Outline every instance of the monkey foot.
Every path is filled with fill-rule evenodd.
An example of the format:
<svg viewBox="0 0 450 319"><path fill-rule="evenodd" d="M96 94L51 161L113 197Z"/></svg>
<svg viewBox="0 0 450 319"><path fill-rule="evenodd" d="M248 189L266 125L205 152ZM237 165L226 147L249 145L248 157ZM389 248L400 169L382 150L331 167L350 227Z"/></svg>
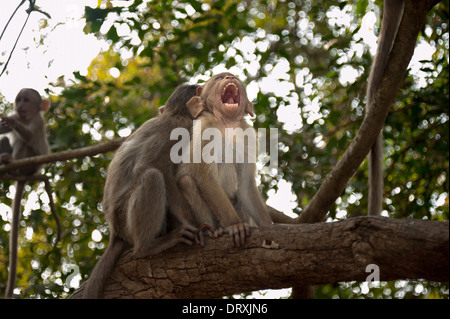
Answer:
<svg viewBox="0 0 450 319"><path fill-rule="evenodd" d="M199 228L199 231L202 232L206 230L207 231L210 238L217 238L222 236L224 232L224 229L221 227L215 229L208 223L204 222Z"/></svg>
<svg viewBox="0 0 450 319"><path fill-rule="evenodd" d="M12 161L12 157L11 154L7 153L3 153L1 154L0 155L0 164L7 164L11 162Z"/></svg>
<svg viewBox="0 0 450 319"><path fill-rule="evenodd" d="M214 232L214 228L208 223L204 222L204 223L200 225L199 230L200 231L208 230L212 232Z"/></svg>
<svg viewBox="0 0 450 319"><path fill-rule="evenodd" d="M237 247L243 246L245 243L245 238L250 236L250 226L246 223L241 223L243 222L226 227L224 232L229 234L233 243L234 246Z"/></svg>

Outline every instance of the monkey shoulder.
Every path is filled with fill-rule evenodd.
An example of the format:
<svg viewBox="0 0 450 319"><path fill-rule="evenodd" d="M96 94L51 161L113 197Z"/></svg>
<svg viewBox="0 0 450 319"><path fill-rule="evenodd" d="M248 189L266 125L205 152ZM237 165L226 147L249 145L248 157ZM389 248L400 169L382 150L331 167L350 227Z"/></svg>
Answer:
<svg viewBox="0 0 450 319"><path fill-rule="evenodd" d="M157 168L164 168L168 164L170 153L168 150L176 141L170 141L170 134L173 129L181 127L188 129L192 126L192 120L185 117L171 116L164 116L165 112L147 121L138 128L120 147L110 165L120 167L120 171L127 174L137 174L150 165Z"/></svg>

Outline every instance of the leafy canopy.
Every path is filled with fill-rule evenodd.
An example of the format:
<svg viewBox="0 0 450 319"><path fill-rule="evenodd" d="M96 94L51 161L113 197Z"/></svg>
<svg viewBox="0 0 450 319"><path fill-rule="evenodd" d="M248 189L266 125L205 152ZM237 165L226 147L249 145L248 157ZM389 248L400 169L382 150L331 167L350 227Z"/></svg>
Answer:
<svg viewBox="0 0 450 319"><path fill-rule="evenodd" d="M154 115L179 83L190 81L200 83L224 68L236 73L246 84L257 115L253 122L256 127L279 127L279 168L274 171L262 170L260 189L266 197L276 192L281 180L291 183L299 214L353 138L364 116L365 89L372 57L363 32L371 31L365 20L379 13L379 2L367 1L334 2L330 1L151 1L136 0L123 2L100 1L97 8L85 7L85 32L107 40L111 47L93 60L86 76L75 71L76 83L66 83L63 77L47 90L53 102L48 116L49 139L53 152L87 146L128 134ZM418 40L434 48L428 61L421 61L419 75L409 70L384 128L386 176L384 214L397 218L448 219L449 138L448 83L448 0L442 2L432 10ZM27 187L28 202L36 203L25 210L21 224L18 277L17 285L24 297L62 298L73 290L67 287L66 280L73 272L67 265L75 265L84 279L105 249L108 230L100 210L106 169L113 153L48 165L47 173L52 179L57 210L65 230L63 240L53 249L56 226L50 214L42 184L36 183ZM369 290L366 285L352 282L318 287L317 298L391 297L395 298L448 297L448 285L423 282L396 281ZM367 163L364 162L328 215L330 219L341 219L365 214L367 202ZM9 227L6 221L0 231L0 264L7 264ZM10 206L13 190L10 182L1 181L0 197L3 205ZM0 282L6 282L6 267L0 267ZM10 109L12 105L0 104L1 109ZM378 34L379 18L373 30Z"/></svg>

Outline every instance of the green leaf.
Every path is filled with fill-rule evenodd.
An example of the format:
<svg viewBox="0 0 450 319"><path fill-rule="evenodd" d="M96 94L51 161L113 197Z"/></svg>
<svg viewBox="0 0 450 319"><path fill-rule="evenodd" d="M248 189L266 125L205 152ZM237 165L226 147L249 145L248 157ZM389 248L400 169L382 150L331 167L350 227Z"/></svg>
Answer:
<svg viewBox="0 0 450 319"><path fill-rule="evenodd" d="M107 38L111 40L115 43L119 41L120 38L117 33L116 27L113 24L107 33Z"/></svg>

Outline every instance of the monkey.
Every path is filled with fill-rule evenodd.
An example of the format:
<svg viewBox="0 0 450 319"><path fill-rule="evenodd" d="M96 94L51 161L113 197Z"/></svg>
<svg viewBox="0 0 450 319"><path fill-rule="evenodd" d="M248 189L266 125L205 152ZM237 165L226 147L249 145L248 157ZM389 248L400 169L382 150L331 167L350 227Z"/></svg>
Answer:
<svg viewBox="0 0 450 319"><path fill-rule="evenodd" d="M383 16L377 50L372 65L367 87L366 98L367 96L366 113L368 112L371 106L373 98L377 88L381 82L389 57L401 19L403 15L404 5L404 0L384 0ZM382 211L383 191L383 142L382 131L380 133L371 149L369 156L369 182L368 211L368 216L380 216Z"/></svg>
<svg viewBox="0 0 450 319"><path fill-rule="evenodd" d="M239 162L234 159L237 152L237 144L244 144L244 151L243 158L249 159L248 143L238 137L233 137L232 145L233 153L233 160L227 163L223 150L218 161L207 161L202 157L201 161L196 163L191 160L179 165L176 176L177 180L197 219L197 224L204 221L215 228L213 236L219 236L224 233L229 233L234 246L239 247L245 244L245 239L250 233L250 226L272 225L271 210L265 203L257 187L255 179L256 167L255 161ZM190 143L191 155L193 152L195 141L202 141L201 148L205 146L202 137L206 129L213 128L220 130L223 142L230 142L230 137L226 135L226 130L240 128L245 131L249 129L256 135L253 128L247 124L244 118L245 113L253 116L253 104L249 101L242 82L230 73L221 73L208 80L203 87L197 87L197 95L187 102L187 106L193 117L198 120L193 127L193 137ZM201 128L195 127L201 124Z"/></svg>
<svg viewBox="0 0 450 319"><path fill-rule="evenodd" d="M48 111L50 103L50 101L42 98L40 94L35 90L30 88L23 88L18 94L15 99L15 112L10 116L2 116L0 124L0 134L11 132L12 143L7 137L3 137L0 141L0 164L6 164L14 160L40 155L49 154L50 150L46 136L45 123L40 111ZM32 176L43 167L39 165L37 166L29 166L19 169L12 173L16 175Z"/></svg>
<svg viewBox="0 0 450 319"><path fill-rule="evenodd" d="M186 106L190 98L196 94L197 85L189 85L185 84L177 87L157 116L147 121L127 138L118 150L108 167L102 204L104 213L109 225L110 237L107 249L94 268L86 284L83 294L83 298L100 298L103 294L103 288L113 269L116 262L127 247L132 247L134 256L139 257L148 256L159 253L180 243L191 245L195 243L203 244L199 229L193 226L194 222L190 207L180 191L175 179L176 164L171 162L169 154L172 146L175 142L169 139L170 132L174 129L182 127L190 130L192 126L192 118Z"/></svg>
<svg viewBox="0 0 450 319"><path fill-rule="evenodd" d="M0 164L6 164L12 161L22 159L28 157L48 154L50 150L46 135L44 118L40 112L49 110L50 101L42 98L40 94L35 90L30 88L25 88L20 90L15 99L15 111L12 115L2 117L0 124L0 134L10 133L11 137L11 143L8 137L3 137L0 141ZM5 298L12 298L17 272L17 252L19 225L21 210L20 203L23 195L26 179L21 179L16 182L16 193L13 201L12 214L12 222L10 234L10 240L9 269L7 286ZM34 176L42 167L42 165L35 165L17 169L11 172L12 175L21 176Z"/></svg>

